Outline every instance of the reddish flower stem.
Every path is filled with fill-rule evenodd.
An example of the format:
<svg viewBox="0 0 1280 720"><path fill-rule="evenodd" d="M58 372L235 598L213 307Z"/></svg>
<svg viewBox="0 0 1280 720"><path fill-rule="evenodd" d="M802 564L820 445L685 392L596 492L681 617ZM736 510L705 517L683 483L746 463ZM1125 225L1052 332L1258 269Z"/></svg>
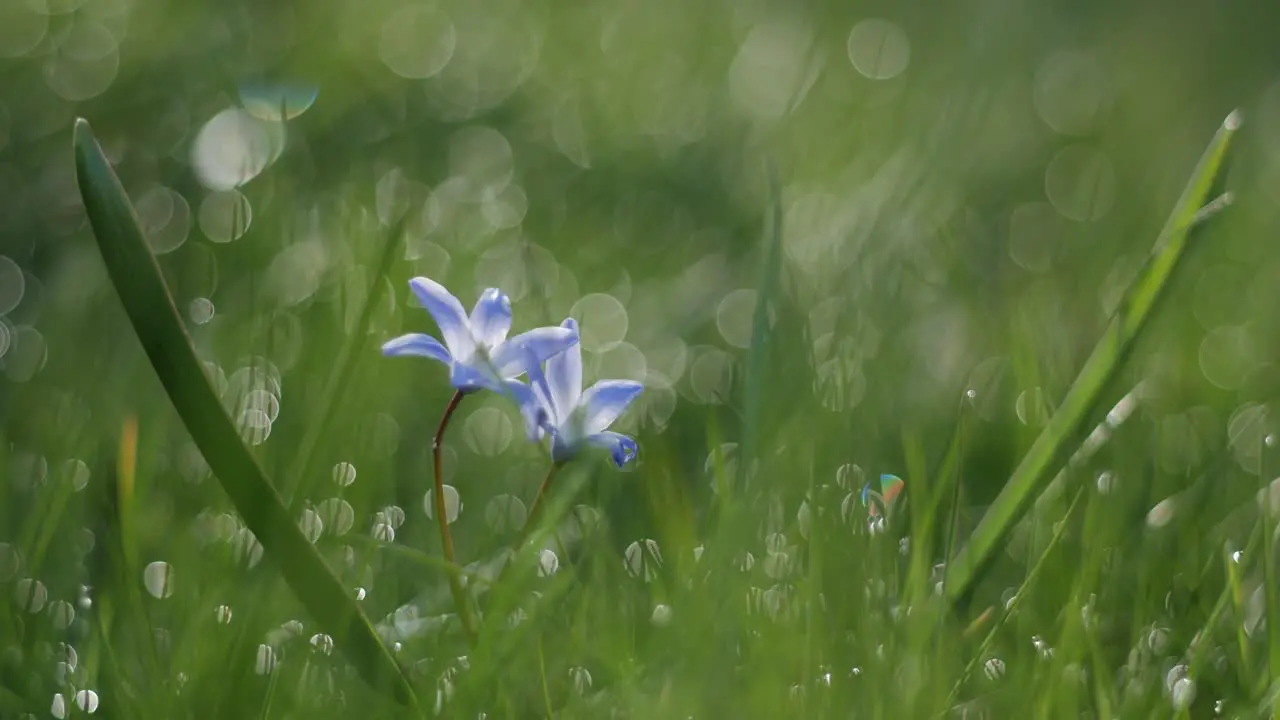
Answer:
<svg viewBox="0 0 1280 720"><path fill-rule="evenodd" d="M517 549L536 525L538 514L545 498L549 493L549 489L555 475L561 464L553 462L539 487L529 511L524 528L517 543Z"/></svg>
<svg viewBox="0 0 1280 720"><path fill-rule="evenodd" d="M435 514L440 533L444 558L448 564L448 579L456 610L468 642L473 643L475 635L469 612L466 596L462 587L455 558L454 546L447 516L443 488L442 457L443 438L450 420L464 396L464 391L458 390L454 394L445 409L433 439L432 448L434 476L433 498Z"/></svg>

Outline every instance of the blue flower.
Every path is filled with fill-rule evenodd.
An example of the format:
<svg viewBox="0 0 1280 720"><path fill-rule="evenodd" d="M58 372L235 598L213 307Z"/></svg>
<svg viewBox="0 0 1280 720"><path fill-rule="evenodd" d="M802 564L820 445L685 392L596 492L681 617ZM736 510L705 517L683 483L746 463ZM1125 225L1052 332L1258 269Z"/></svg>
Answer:
<svg viewBox="0 0 1280 720"><path fill-rule="evenodd" d="M548 435L551 439L551 455L554 463L568 462L586 443L608 449L619 468L635 457L638 448L633 438L606 430L626 409L644 388L640 382L613 380L600 381L584 392L582 388L582 359L580 345L574 344L563 352L547 359L545 373L537 362L530 362L527 368L531 384L509 379L506 384L520 406L530 440L537 441ZM573 319L566 319L561 327L577 336L577 325Z"/></svg>
<svg viewBox="0 0 1280 720"><path fill-rule="evenodd" d="M576 328L556 327L537 328L507 340L512 318L510 299L496 287L483 291L469 316L465 313L460 301L441 285L425 277L417 277L410 281L411 290L437 323L444 343L427 334L416 333L403 335L384 344L381 350L386 357L421 356L436 360L450 367L450 385L462 391L485 389L502 392L504 381L523 375L528 369L577 344L578 336Z"/></svg>

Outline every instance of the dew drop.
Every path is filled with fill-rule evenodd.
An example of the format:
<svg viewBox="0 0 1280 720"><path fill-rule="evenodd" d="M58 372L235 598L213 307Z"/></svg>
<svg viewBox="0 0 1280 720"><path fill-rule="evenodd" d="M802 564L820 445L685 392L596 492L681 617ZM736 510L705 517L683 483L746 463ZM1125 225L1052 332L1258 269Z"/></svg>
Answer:
<svg viewBox="0 0 1280 720"><path fill-rule="evenodd" d="M910 41L899 25L884 19L873 18L860 21L852 29L848 37L846 50L851 64L862 75L873 80L888 80L907 70L910 58Z"/></svg>
<svg viewBox="0 0 1280 720"><path fill-rule="evenodd" d="M1187 709L1194 701L1196 694L1196 686L1194 681L1189 677L1182 677L1175 682L1170 691L1170 700L1175 710L1181 711Z"/></svg>
<svg viewBox="0 0 1280 720"><path fill-rule="evenodd" d="M75 610L71 603L64 600L59 600L50 604L49 608L50 622L54 628L61 630L65 630L71 625L75 618Z"/></svg>
<svg viewBox="0 0 1280 720"><path fill-rule="evenodd" d="M389 524L392 528L398 529L402 526L406 519L406 514L404 510L397 505L390 505L383 508L381 512L385 522Z"/></svg>
<svg viewBox="0 0 1280 720"><path fill-rule="evenodd" d="M251 531L247 528L239 528L232 537L230 542L235 556L249 567L255 567L261 559L264 551L260 543Z"/></svg>
<svg viewBox="0 0 1280 720"><path fill-rule="evenodd" d="M503 534L517 531L525 526L527 518L527 510L523 501L513 495L507 494L501 494L490 499L485 509L485 517L486 523L494 532Z"/></svg>
<svg viewBox="0 0 1280 720"><path fill-rule="evenodd" d="M451 524L456 521L462 509L462 505L458 491L451 485L442 485L446 521ZM435 519L435 501L434 488L425 493L423 506L428 519Z"/></svg>
<svg viewBox="0 0 1280 720"><path fill-rule="evenodd" d="M575 692L579 695L584 695L592 688L593 680L591 673L585 667L576 666L570 668L568 672Z"/></svg>
<svg viewBox="0 0 1280 720"><path fill-rule="evenodd" d="M252 209L248 199L237 190L230 189L208 193L201 202L198 213L198 223L205 236L215 243L228 243L241 237L247 232L252 221Z"/></svg>
<svg viewBox="0 0 1280 720"><path fill-rule="evenodd" d="M210 299L203 297L196 297L188 304L188 314L191 321L197 325L202 325L206 324L212 320L215 314L215 307Z"/></svg>
<svg viewBox="0 0 1280 720"><path fill-rule="evenodd" d="M323 533L324 529L324 522L316 511L309 508L303 510L299 523L299 526L307 540L314 545Z"/></svg>
<svg viewBox="0 0 1280 720"><path fill-rule="evenodd" d="M555 552L549 549L544 549L539 553L538 574L541 577L549 577L557 572L559 568L559 560Z"/></svg>
<svg viewBox="0 0 1280 720"><path fill-rule="evenodd" d="M173 594L172 575L171 567L168 563L161 561L149 563L144 570L144 583L149 594L158 599L168 598Z"/></svg>
<svg viewBox="0 0 1280 720"><path fill-rule="evenodd" d="M276 655L274 650L270 645L264 644L260 644L257 649L255 661L255 673L258 675L267 675L274 671L276 664Z"/></svg>
<svg viewBox="0 0 1280 720"><path fill-rule="evenodd" d="M383 543L393 543L395 539L395 530L390 524L383 522L379 522L374 525L372 529L372 536L374 540Z"/></svg>
<svg viewBox="0 0 1280 720"><path fill-rule="evenodd" d="M651 624L657 627L664 627L670 625L673 615L672 609L669 605L663 604L659 604L654 607L651 617Z"/></svg>
<svg viewBox="0 0 1280 720"><path fill-rule="evenodd" d="M38 613L45 607L48 599L48 593L46 588L40 581L28 578L21 580L15 585L14 592L15 602L22 608L33 614Z"/></svg>
<svg viewBox="0 0 1280 720"><path fill-rule="evenodd" d="M493 457L503 452L510 444L513 438L514 430L510 418L496 407L485 407L477 410L468 417L463 428L464 438L470 450L478 455Z"/></svg>
<svg viewBox="0 0 1280 720"><path fill-rule="evenodd" d="M657 572L663 563L657 542L651 539L645 539L641 541L634 541L626 549L624 555L625 567L633 577L643 577L645 582L650 582L657 577Z"/></svg>
<svg viewBox="0 0 1280 720"><path fill-rule="evenodd" d="M88 714L95 713L99 705L99 697L95 690L80 690L74 696L76 704L80 710Z"/></svg>
<svg viewBox="0 0 1280 720"><path fill-rule="evenodd" d="M354 523L355 515L352 506L346 501L340 498L328 498L317 505L317 511L325 526L335 535L342 535L350 531Z"/></svg>
<svg viewBox="0 0 1280 720"><path fill-rule="evenodd" d="M357 475L356 467L351 463L343 461L334 465L332 475L334 483L341 487L347 487L354 483Z"/></svg>
<svg viewBox="0 0 1280 720"><path fill-rule="evenodd" d="M310 638L310 643L315 650L325 655L330 655L334 647L334 641L332 637L326 634L315 634Z"/></svg>

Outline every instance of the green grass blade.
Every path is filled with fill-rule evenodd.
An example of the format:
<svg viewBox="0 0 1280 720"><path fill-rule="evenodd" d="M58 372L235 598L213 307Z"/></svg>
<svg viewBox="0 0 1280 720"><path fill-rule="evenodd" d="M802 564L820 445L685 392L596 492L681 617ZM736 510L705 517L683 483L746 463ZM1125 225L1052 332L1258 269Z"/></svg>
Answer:
<svg viewBox="0 0 1280 720"><path fill-rule="evenodd" d="M1067 457L1069 443L1075 440L1102 398L1102 394L1133 347L1186 248L1189 233L1214 186L1239 123L1238 113L1232 112L1212 139L1158 238L1151 257L1130 286L1118 310L1045 430L1041 433L947 571L946 596L952 604L967 597L982 570L989 564L1013 527L1045 488L1056 466Z"/></svg>
<svg viewBox="0 0 1280 720"><path fill-rule="evenodd" d="M781 236L783 225L783 212L780 186L775 167L770 162L766 167L771 206L767 219L764 253L762 260L760 285L753 317L751 343L746 360L745 375L743 425L736 482L740 488L745 487L751 462L758 452L759 424L763 403L764 381L767 371L772 335L770 320L771 306L781 284Z"/></svg>
<svg viewBox="0 0 1280 720"><path fill-rule="evenodd" d="M380 689L391 691L401 703L417 708L416 698L402 670L375 633L369 621L290 516L281 499L241 439L205 375L139 224L134 209L85 120L77 119L74 131L74 153L79 187L91 225L109 275L145 351L181 419L221 485L297 597L342 650L367 682Z"/></svg>

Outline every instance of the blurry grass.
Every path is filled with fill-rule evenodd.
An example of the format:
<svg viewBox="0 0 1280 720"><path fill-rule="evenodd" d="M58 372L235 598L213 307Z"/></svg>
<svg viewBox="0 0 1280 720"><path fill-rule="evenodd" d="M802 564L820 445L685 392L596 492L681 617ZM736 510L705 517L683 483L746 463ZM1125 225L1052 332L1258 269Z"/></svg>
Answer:
<svg viewBox="0 0 1280 720"><path fill-rule="evenodd" d="M369 284L369 290L363 301L355 327L343 342L322 393L318 408L285 475L285 484L280 493L294 511L311 488L310 482L318 469L317 464L322 456L317 450L319 445L328 435L336 418L341 416L339 410L357 367L367 349L365 341L373 316L382 297L383 284L397 255L402 249L407 216L403 216L387 230L387 235Z"/></svg>
<svg viewBox="0 0 1280 720"><path fill-rule="evenodd" d="M248 451L201 368L126 194L98 145L86 121L76 121L74 147L78 183L91 224L109 274L147 354L176 409L204 457L258 541L301 601L351 660L361 676L373 686L388 689L402 703L416 709L416 699L400 668L376 635L362 611L302 533L267 478ZM122 475L121 511L128 511L132 472ZM127 539L130 526L126 521L119 526ZM137 571L126 563L125 571Z"/></svg>
<svg viewBox="0 0 1280 720"><path fill-rule="evenodd" d="M469 652L430 591L442 587L441 574L454 569L401 538L391 543L357 535L319 545L324 553L352 546L372 573L408 578L396 592L429 591L387 611L377 630L411 666L405 677L425 706L446 715L597 717L616 709L641 717L697 716L934 717L946 714L1073 716L1076 709L1159 715L1170 702L1157 690L1136 696L1116 675L1129 645L1147 647L1149 627L1160 620L1159 600L1145 591L1126 592L1159 578L1120 582L1123 571L1104 568L1104 555L1083 542L1103 528L1123 546L1149 507L1137 490L1107 502L1079 487L1066 517L1056 518L1048 544L1029 557L1008 605L956 625L943 600L959 598L946 571L956 541L963 539L973 436L984 429L969 401L947 420L949 439L935 463L929 433L905 422L894 454L866 462L902 471L909 485L880 530L873 530L857 497L860 485L832 486L830 464L806 417L786 418L787 394L808 390L813 379L786 351L792 336L781 284L782 201L776 179L765 206L759 285L746 364L726 411L698 413L690 426L702 429L692 440L674 433L642 435L643 464L635 476L620 475L586 460L567 469L527 550L553 549L559 571L540 572L537 553L523 552L499 585L489 588L479 569L506 541L466 548L470 564L460 570L485 611L478 644ZM119 649L105 641L85 653L105 654L99 688L136 714L181 704L125 679L133 661L111 658L151 646L152 610L136 587L137 561L106 567L115 584L104 585L104 637L137 636ZM282 718L304 706L312 716L353 716L362 707L306 703L344 689L358 697L339 672L318 683L309 671L318 654L282 655L250 701L222 697L218 710ZM230 572L221 580L260 618L287 613L268 572L245 577ZM1180 617L1179 624L1216 637L1222 617L1241 614L1235 577L1213 588L1212 606ZM1192 674L1204 673L1203 693L1225 681L1202 644L1186 657ZM198 605L167 613L204 613L179 624L196 643L216 633L206 607ZM1100 461L1127 462L1126 439L1080 456L1080 472ZM603 525L588 532L572 530L578 503L604 508ZM1099 590L1098 611L1117 619L1111 628L1090 627L1079 610ZM641 543L644 569L635 576L626 543L653 538L661 558ZM210 647L203 683L249 671L223 668ZM1241 697L1257 698L1257 679L1248 663L1239 664ZM1060 436L1052 458L1074 451L1075 431ZM712 495L694 499L689 475L705 478ZM148 661L143 676L162 679L171 673L162 663ZM307 406L332 409L336 393L324 391ZM977 586L981 564L973 559L961 585ZM261 619L255 616L240 641L253 646ZM1149 552L1135 549L1129 561L1155 568ZM1235 625L1229 637L1243 649L1254 642ZM332 388L348 363L338 362L323 387ZM1033 634L1056 655L1026 649ZM227 458L214 456L209 463L220 478ZM1072 684L1078 667L1088 667L1085 686ZM833 456L843 463L854 454L844 443ZM740 442L733 454L717 451L732 439ZM334 646L349 652L352 640L338 636ZM283 509L273 517L298 531ZM342 347L359 346L360 329ZM1153 296L1135 304L1149 312ZM1039 383L1034 371L1021 384Z"/></svg>
<svg viewBox="0 0 1280 720"><path fill-rule="evenodd" d="M1235 112L1226 119L1209 144L1156 241L1152 256L1129 287L1114 317L1055 414L1031 448L954 561L948 566L946 591L952 602L966 599L983 569L990 563L1003 540L1052 479L1055 464L1065 460L1090 414L1096 410L1103 394L1131 352L1183 254L1189 236L1203 207L1213 198L1209 195L1218 182L1232 139L1239 126L1239 116Z"/></svg>
<svg viewBox="0 0 1280 720"><path fill-rule="evenodd" d="M475 451L465 428L451 435L452 479L467 503L457 525L461 569L485 612L479 646L468 650L449 612L441 560L420 503L429 478L422 453L442 397L437 376L378 364L371 345L400 327L394 301L367 316L378 278L389 256L398 273L440 273L462 289L493 274L490 250L507 239L466 222L433 233L422 256L391 257L377 184L394 165L429 192L443 176L450 136L462 123L423 105L423 83L389 75L368 43L394 8L351 6L345 14L300 11L302 48L282 63L333 67L315 109L291 123L288 155L242 189L256 214L250 236L224 246L193 237L159 262L177 300L216 300L218 318L190 330L210 364L253 352L280 363L286 399L269 441L252 449L298 511L349 501L355 519L345 531L330 518L316 548L373 620L427 710L449 717L1071 717L1261 716L1269 712L1271 604L1254 602L1271 570L1253 492L1268 473L1243 459L1219 421L1240 402L1269 402L1266 382L1225 390L1204 382L1195 349L1207 329L1200 287L1141 342L1178 369L1172 382L1145 360L1124 383L1155 388L1103 445L1068 459L1060 493L1043 494L974 580L972 614L951 615L946 566L1045 422L994 393L953 406L974 353L1014 356L1014 389L1060 398L1097 336L1099 282L1160 218L1201 141L1202 110L1238 100L1271 75L1256 57L1224 72L1209 29L1226 9L1162 19L1126 8L1103 29L1110 39L1089 57L1125 76L1122 108L1098 117L1097 137L1046 132L1028 95L1033 66L1063 47L1018 12L996 24L966 5L898 19L912 41L910 72L871 82L848 67L844 36L862 9L820 11L813 92L798 92L764 148L723 93L723 72L745 36L787 44L797 27L763 22L749 7L556 8L539 70L507 104L464 121L495 128L511 143L529 211L520 229L529 286L572 274L572 295L614 293L631 314L631 343L655 329L679 339L692 360L709 345L732 356L732 392L709 403L681 381L663 421L637 410L642 464L625 474L583 460L568 471L529 550L554 550L559 569L542 573L536 552L524 553L500 586L483 591L482 567L512 541L485 521L489 496L506 491L526 500L546 457L517 441L497 456ZM294 623L298 600L271 562L246 570L232 541L198 535L205 519L235 520L221 493L181 472L187 438L147 368L119 371L139 355L96 292L69 295L59 278L94 289L98 257L83 269L59 230L4 250L45 283L50 366L32 382L1 385L0 493L22 561L11 578L0 547L0 683L1 713L49 715L51 695L96 689L102 717L397 717L309 627ZM183 68L137 74L144 101L124 87L90 109L129 190L162 181L197 203L186 162L150 140L158 93L197 129L213 102L195 70L215 54L240 62L244 29L255 47L272 48L274 9L261 5L226 34L231 44L162 60ZM1071 223L1049 269L1033 272L1010 261L1004 224L1015 203L1045 200L1043 162L1063 143L1091 145L1113 161L1122 187L1107 218ZM90 489L116 488L114 448L121 413L141 418L127 545L113 528L122 510L54 480L22 489L29 458L82 457L93 471ZM1267 279L1269 184L1211 227L1214 248L1187 266L1249 263L1247 278ZM269 262L276 251L310 239L324 233L336 261L313 298L283 309L271 303ZM828 192L857 223L840 228L827 262L802 268L790 243L806 231L805 192ZM858 362L863 387L832 403L810 313L831 299L839 309L834 336ZM681 146L649 136L653 111L685 98L710 105L704 140ZM1265 293L1239 286L1213 304L1212 323L1254 321L1265 339L1257 355L1274 354ZM741 352L716 331L716 300L736 286L757 290L749 348ZM1211 430L1184 466L1166 466L1166 418L1209 408ZM884 525L871 526L857 491L884 470L904 476L908 486ZM131 27L131 48L201 36L222 13L195 11L191 24ZM590 169L565 161L539 133L564 136L564 108L580 111ZM254 328L293 319L305 350L290 368ZM72 627L58 628L51 602L33 612L16 591L43 580L50 601L85 600ZM533 290L517 304L518 321L558 322L569 304ZM172 598L142 592L142 563L166 558L180 578ZM32 134L21 118L52 114L28 85L17 85L12 149ZM6 156L49 197L59 187L25 146ZM502 27L504 14L481 2L482 22L458 23L461 61L476 54L465 31ZM505 70L500 41L472 84L453 78L459 98ZM393 450L370 450L369 418L394 421ZM320 482L339 459L360 466L358 484L339 487ZM753 182L763 153L788 169L767 191ZM88 402L94 421L67 421L64 398L72 390ZM604 522L587 534L572 530L578 503L598 510ZM370 529L392 504L404 518L390 541ZM1196 697L1175 703L1167 678L1183 667ZM629 571L628 546L647 539L639 548L653 577ZM60 676L64 644L79 649L79 670ZM26 193L7 199L25 239ZM97 540L81 574L82 522ZM1149 523L1148 513L1172 497L1167 525ZM218 64L231 97L236 67ZM260 673L254 657L266 647L274 661ZM521 39L545 30L517 23ZM702 292L680 291L681 272Z"/></svg>

